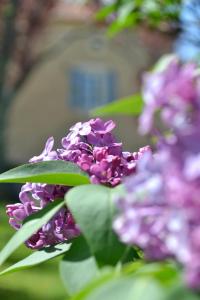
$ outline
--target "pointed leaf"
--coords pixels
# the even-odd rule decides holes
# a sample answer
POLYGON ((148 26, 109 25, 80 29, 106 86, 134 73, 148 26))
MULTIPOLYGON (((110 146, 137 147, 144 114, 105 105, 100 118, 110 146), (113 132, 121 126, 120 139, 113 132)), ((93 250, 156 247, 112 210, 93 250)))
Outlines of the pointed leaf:
POLYGON ((93 281, 89 284, 81 291, 75 295, 70 299, 75 300, 98 300, 102 299, 111 300, 120 300, 124 299, 129 300, 159 300, 164 299, 167 289, 162 287, 157 281, 152 278, 144 278, 132 276, 125 276, 113 270, 113 272, 107 275, 102 274, 98 279, 93 281))
POLYGON ((70 249, 63 258, 60 263, 60 271, 61 277, 69 295, 74 295, 72 294, 79 292, 83 288, 93 279, 98 276, 99 272, 95 258, 91 256, 90 251, 86 242, 82 236, 73 241, 72 247, 70 249))
POLYGON ((4 247, 0 253, 0 264, 2 264, 18 247, 28 239, 36 232, 54 216, 64 205, 64 201, 59 199, 58 199, 48 205, 43 209, 41 211, 30 216, 23 226, 15 234, 9 241, 5 247, 4 247))
POLYGON ((143 106, 143 102, 141 96, 142 95, 135 95, 114 101, 104 106, 99 107, 91 111, 91 115, 94 116, 98 116, 117 115, 136 116, 138 116, 142 111, 143 106))
POLYGON ((60 244, 53 246, 47 247, 43 249, 36 251, 35 252, 24 259, 11 266, 5 270, 0 273, 0 276, 11 273, 16 272, 21 270, 30 268, 37 265, 49 260, 55 257, 59 256, 63 254, 70 249, 71 245, 72 244, 66 243, 62 243, 64 244, 60 244))
POLYGON ((10 170, 1 174, 0 175, 0 183, 24 183, 28 182, 39 183, 56 184, 72 186, 89 183, 89 179, 86 173, 80 170, 78 166, 70 162, 62 161, 47 161, 43 162, 26 164, 10 170))
MULTIPOLYGON (((140 261, 135 263, 130 263, 121 268, 110 268, 109 273, 105 274, 103 272, 95 279, 90 282, 87 286, 72 297, 73 300, 98 300, 102 299, 111 300, 119 300, 123 299, 130 300, 169 300, 182 299, 174 288, 181 283, 181 289, 187 293, 186 288, 184 288, 180 276, 174 274, 175 268, 178 273, 178 269, 172 263, 155 263, 145 264, 145 262, 140 261), (170 281, 163 277, 167 271, 167 276, 169 279, 171 273, 172 277, 170 281), (171 298, 172 294, 177 296, 171 298), (175 290, 175 294, 171 292, 175 290)), ((197 299, 195 296, 193 299, 197 299)), ((182 296, 181 292, 180 296, 182 296)))
POLYGON ((115 234, 112 229, 113 218, 116 212, 116 209, 114 203, 113 198, 116 194, 115 189, 102 186, 94 185, 87 185, 74 188, 67 193, 65 198, 67 204, 82 232, 90 248, 92 254, 96 256, 98 263, 103 264, 116 264, 122 256, 126 250, 126 246, 120 242, 115 234))

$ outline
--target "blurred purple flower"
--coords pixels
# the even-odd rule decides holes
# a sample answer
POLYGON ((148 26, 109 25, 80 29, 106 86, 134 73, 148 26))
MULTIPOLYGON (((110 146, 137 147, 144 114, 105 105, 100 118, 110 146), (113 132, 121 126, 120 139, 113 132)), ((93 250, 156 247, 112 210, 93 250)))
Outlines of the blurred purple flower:
POLYGON ((152 260, 162 260, 168 258, 174 258, 184 266, 186 283, 193 288, 200 288, 200 282, 200 168, 200 135, 199 131, 200 125, 200 81, 197 67, 193 64, 181 65, 178 60, 173 60, 164 71, 150 74, 145 77, 144 88, 145 108, 140 121, 140 128, 144 132, 149 132, 153 126, 155 112, 160 110, 161 120, 168 129, 172 130, 170 134, 159 136, 157 151, 153 155, 147 151, 137 163, 137 173, 125 180, 126 195, 117 201, 119 215, 116 219, 113 226, 122 241, 131 245, 137 245, 142 248, 147 259, 152 260))
POLYGON ((193 63, 189 63, 183 66, 178 59, 174 58, 167 66, 165 70, 159 71, 156 70, 152 72, 145 74, 144 78, 143 93, 143 97, 145 104, 144 110, 140 118, 140 132, 145 134, 151 131, 153 127, 153 121, 155 112, 161 109, 161 119, 167 127, 178 129, 185 128, 188 122, 188 116, 191 116, 191 112, 200 107, 200 78, 197 66, 193 63))
MULTIPOLYGON (((146 258, 152 260, 159 260, 174 257, 185 266, 187 278, 192 278, 197 281, 196 287, 200 285, 200 282, 196 280, 195 274, 197 269, 196 262, 193 257, 200 259, 200 235, 196 234, 200 232, 200 208, 199 204, 200 194, 200 176, 193 181, 187 179, 184 175, 183 170, 185 166, 180 163, 184 157, 185 153, 179 157, 174 156, 174 149, 169 147, 157 153, 155 157, 145 154, 142 159, 138 162, 138 171, 136 175, 128 178, 125 183, 127 194, 124 198, 118 200, 118 206, 121 213, 114 223, 114 228, 123 242, 141 247, 144 251, 146 258), (188 277, 188 272, 190 272, 190 276, 188 277)), ((194 282, 188 281, 189 286, 194 287, 194 282)))

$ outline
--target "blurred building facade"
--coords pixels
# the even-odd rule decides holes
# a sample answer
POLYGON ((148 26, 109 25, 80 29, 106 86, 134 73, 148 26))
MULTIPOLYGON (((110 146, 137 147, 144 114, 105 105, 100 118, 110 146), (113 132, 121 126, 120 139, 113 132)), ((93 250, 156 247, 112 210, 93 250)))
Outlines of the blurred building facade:
MULTIPOLYGON (((50 48, 54 49, 51 54, 32 73, 27 83, 17 96, 10 110, 7 129, 7 160, 14 165, 25 162, 32 156, 40 153, 47 138, 52 135, 56 137, 57 145, 61 137, 65 135, 72 124, 78 121, 89 119, 88 112, 90 108, 100 105, 118 98, 126 97, 139 90, 141 74, 164 52, 168 52, 172 42, 156 34, 150 38, 147 30, 142 28, 138 31, 130 31, 124 32, 111 39, 106 38, 106 27, 101 24, 93 23, 94 7, 80 7, 80 5, 71 4, 71 8, 62 0, 61 6, 57 8, 56 13, 52 16, 52 20, 38 46, 38 52, 50 48)), ((118 124, 116 132, 119 138, 123 137, 123 141, 127 149, 133 150, 147 141, 138 138, 137 131, 137 122, 131 118, 123 117, 116 118, 118 124)))

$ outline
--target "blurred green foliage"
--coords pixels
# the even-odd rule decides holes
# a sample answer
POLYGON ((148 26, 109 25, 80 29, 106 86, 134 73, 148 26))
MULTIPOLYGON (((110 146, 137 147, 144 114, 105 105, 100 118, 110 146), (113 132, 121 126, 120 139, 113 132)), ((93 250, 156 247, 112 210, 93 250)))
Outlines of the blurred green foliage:
MULTIPOLYGON (((23 272, 14 273, 0 278, 0 299, 4 300, 5 299, 9 300, 13 299, 18 300, 60 300, 66 299, 66 293, 59 276, 58 269, 58 262, 61 258, 57 258, 32 269, 21 271, 23 272)), ((2 249, 13 234, 14 230, 10 227, 8 223, 8 219, 5 213, 5 208, 3 204, 1 204, 0 225, 1 230, 0 249, 2 249)), ((14 254, 13 256, 8 259, 7 263, 5 263, 4 268, 22 259, 33 252, 22 245, 14 254)))
POLYGON ((161 28, 168 28, 170 24, 170 28, 177 28, 179 21, 179 15, 181 10, 182 0, 126 0, 115 0, 112 4, 104 6, 97 14, 97 20, 103 20, 110 17, 111 24, 108 30, 109 35, 112 35, 128 27, 134 26, 142 22, 149 26, 161 28))

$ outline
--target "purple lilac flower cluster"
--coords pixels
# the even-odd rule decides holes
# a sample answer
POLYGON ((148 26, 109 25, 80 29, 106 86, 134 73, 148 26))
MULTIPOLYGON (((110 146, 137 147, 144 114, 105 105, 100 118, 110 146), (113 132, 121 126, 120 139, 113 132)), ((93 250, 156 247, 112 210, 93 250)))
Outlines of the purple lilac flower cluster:
MULTIPOLYGON (((72 162, 78 165, 81 169, 89 174, 91 182, 95 184, 101 184, 112 187, 118 185, 121 181, 122 177, 129 175, 135 172, 136 166, 136 162, 148 148, 142 148, 137 153, 122 152, 122 143, 117 143, 115 138, 111 132, 115 126, 114 121, 109 121, 105 122, 98 118, 84 123, 78 123, 71 128, 69 134, 61 140, 63 149, 53 150, 54 140, 52 137, 48 139, 43 152, 38 156, 33 157, 30 161, 30 163, 52 160, 63 160, 72 162)), ((49 203, 59 198, 63 198, 69 187, 55 185, 28 183, 22 187, 19 197, 21 202, 16 204, 7 205, 7 213, 9 217, 9 222, 17 231, 21 226, 23 220, 30 215, 42 209, 49 203)), ((72 216, 67 208, 63 208, 54 217, 26 242, 27 246, 34 249, 38 249, 50 245, 65 241, 80 234, 79 228, 75 223, 72 216)))
POLYGON ((148 133, 152 130, 153 126, 154 115, 156 111, 161 110, 160 114, 162 122, 169 128, 172 128, 176 130, 182 130, 189 125, 188 122, 194 122, 194 118, 199 120, 200 94, 200 73, 195 63, 188 63, 182 66, 178 58, 174 57, 170 61, 166 69, 160 71, 156 71, 152 73, 148 73, 144 75, 143 96, 145 103, 145 107, 140 119, 140 133, 148 133))
POLYGON ((148 81, 144 86, 147 103, 140 124, 142 129, 146 123, 151 126, 144 129, 148 132, 152 125, 154 110, 161 109, 161 119, 173 131, 160 138, 157 151, 154 155, 147 152, 137 164, 137 174, 128 178, 125 183, 127 193, 124 198, 117 201, 121 215, 114 221, 114 228, 123 242, 141 247, 144 251, 147 259, 154 260, 160 260, 168 258, 174 258, 184 266, 186 282, 192 288, 200 288, 200 129, 200 96, 199 92, 200 80, 197 68, 191 64, 181 65, 176 59, 170 63, 164 72, 148 75, 148 81), (148 111, 151 115, 145 120, 148 111), (152 103, 148 102, 151 97, 152 103))
MULTIPOLYGON (((120 183, 123 176, 127 176, 134 172, 136 167, 136 162, 138 158, 138 153, 122 152, 122 144, 117 142, 111 131, 116 127, 113 121, 103 122, 101 119, 97 118, 84 123, 78 123, 70 129, 70 133, 62 139, 62 149, 58 149, 58 155, 59 159, 70 161, 76 163, 79 167, 90 175, 91 182, 95 184, 103 184, 109 186, 114 186, 120 183)), ((143 152, 145 148, 138 151, 143 152)))

